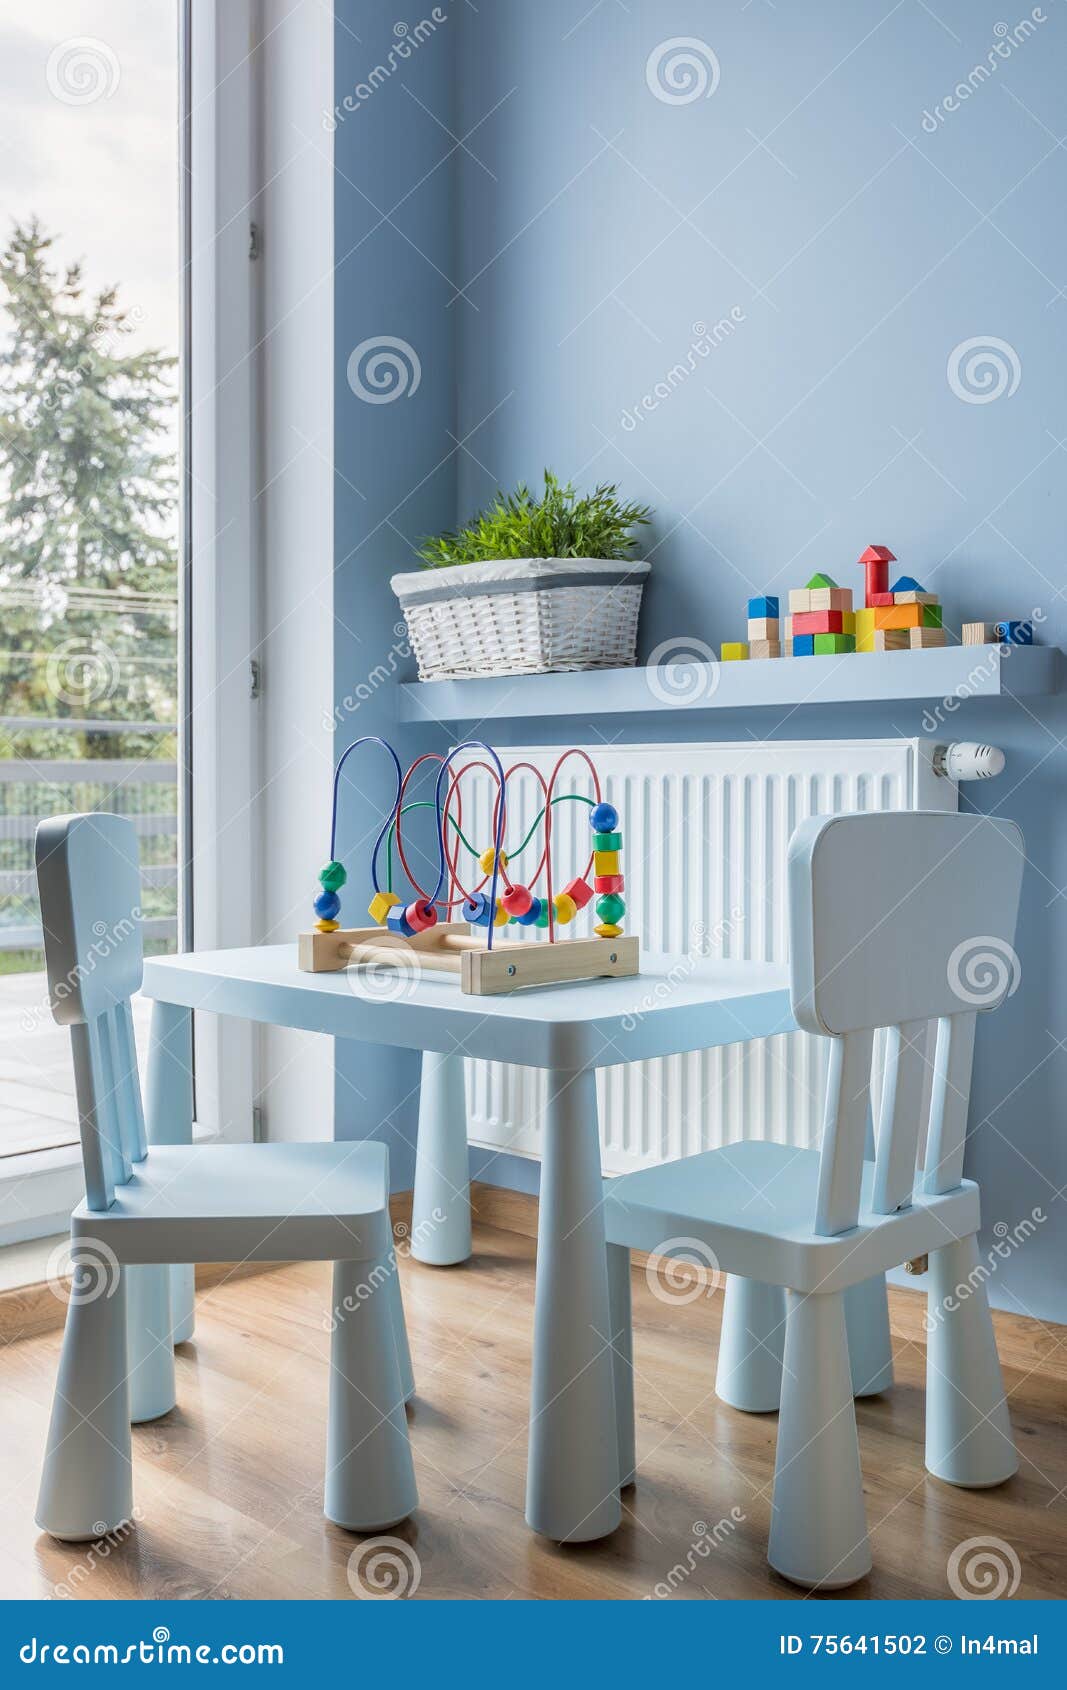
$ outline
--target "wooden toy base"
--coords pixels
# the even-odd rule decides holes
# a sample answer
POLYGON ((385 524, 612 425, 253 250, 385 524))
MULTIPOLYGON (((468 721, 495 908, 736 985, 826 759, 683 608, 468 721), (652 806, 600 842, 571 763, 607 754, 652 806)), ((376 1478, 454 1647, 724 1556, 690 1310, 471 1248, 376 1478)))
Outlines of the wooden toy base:
POLYGON ((639 974, 639 946, 637 936, 558 940, 555 944, 496 941, 491 952, 465 923, 444 923, 406 940, 381 928, 306 932, 299 935, 298 968, 305 972, 330 972, 361 964, 403 964, 414 954, 419 969, 458 975, 462 992, 469 995, 499 994, 521 987, 603 977, 629 977, 639 974))

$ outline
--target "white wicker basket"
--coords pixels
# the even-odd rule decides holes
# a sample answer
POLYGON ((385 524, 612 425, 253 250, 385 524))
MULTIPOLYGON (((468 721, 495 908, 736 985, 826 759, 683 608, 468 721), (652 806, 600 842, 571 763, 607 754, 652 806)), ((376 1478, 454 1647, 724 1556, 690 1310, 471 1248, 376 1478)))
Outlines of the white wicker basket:
POLYGON ((391 584, 402 607, 422 680, 565 671, 631 666, 635 664, 637 625, 644 582, 651 566, 646 562, 535 558, 458 565, 393 576, 391 584))

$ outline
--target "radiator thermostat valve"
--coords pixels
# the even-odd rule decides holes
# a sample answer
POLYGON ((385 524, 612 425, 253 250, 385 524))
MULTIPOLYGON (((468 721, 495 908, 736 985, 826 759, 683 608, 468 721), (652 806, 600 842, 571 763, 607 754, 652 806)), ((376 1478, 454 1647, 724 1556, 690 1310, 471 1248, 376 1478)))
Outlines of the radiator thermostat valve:
POLYGON ((1005 755, 999 748, 965 741, 937 747, 934 752, 933 767, 937 775, 958 781, 965 781, 991 778, 1000 774, 1005 766, 1005 755))

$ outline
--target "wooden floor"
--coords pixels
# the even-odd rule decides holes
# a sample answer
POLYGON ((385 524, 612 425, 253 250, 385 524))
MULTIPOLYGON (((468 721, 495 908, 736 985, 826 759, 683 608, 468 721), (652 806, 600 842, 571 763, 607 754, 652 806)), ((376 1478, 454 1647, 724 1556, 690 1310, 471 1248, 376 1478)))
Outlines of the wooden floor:
MULTIPOLYGON (((734 1412, 717 1401, 712 1389, 721 1295, 704 1293, 681 1307, 653 1297, 642 1268, 634 1270, 635 1362, 638 1379, 638 1485, 624 1496, 624 1524, 611 1539, 566 1550, 530 1534, 522 1514, 533 1290, 533 1244, 526 1236, 482 1226, 468 1266, 441 1270, 403 1262, 403 1287, 419 1391, 409 1413, 422 1502, 416 1516, 394 1534, 406 1545, 401 1573, 418 1598, 761 1598, 799 1594, 769 1571, 765 1559, 776 1421, 734 1412)), ((223 1284, 200 1294, 196 1340, 178 1351, 179 1408, 160 1422, 134 1429, 136 1525, 121 1542, 98 1547, 57 1545, 37 1532, 31 1518, 60 1336, 53 1332, 9 1344, 0 1353, 0 1486, 5 1530, 0 1534, 0 1587, 6 1597, 67 1595, 95 1598, 322 1598, 350 1596, 349 1561, 361 1542, 324 1522, 321 1511, 326 1394, 328 1267, 302 1264, 223 1284)), ((860 1433, 875 1570, 848 1594, 860 1597, 937 1597, 951 1594, 945 1569, 954 1547, 974 1537, 1001 1539, 1022 1565, 1019 1597, 1062 1598, 1067 1590, 1067 1330, 1005 1321, 1001 1347, 1023 1467, 1013 1482, 992 1492, 959 1492, 926 1476, 922 1463, 923 1351, 911 1337, 897 1335, 898 1382, 891 1394, 859 1406, 860 1433)), ((896 1292, 893 1323, 918 1335, 919 1299, 896 1292)))

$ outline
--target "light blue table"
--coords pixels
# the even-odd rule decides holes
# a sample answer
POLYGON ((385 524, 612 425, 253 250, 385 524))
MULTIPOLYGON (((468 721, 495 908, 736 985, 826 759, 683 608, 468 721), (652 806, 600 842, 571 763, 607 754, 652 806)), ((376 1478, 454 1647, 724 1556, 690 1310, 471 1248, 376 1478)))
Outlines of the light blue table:
MULTIPOLYGON (((151 1142, 188 1141, 192 1126, 191 1011, 198 1010, 372 1043, 539 1067, 548 1070, 548 1101, 543 1126, 526 1519, 534 1530, 556 1540, 583 1541, 608 1535, 620 1522, 613 1375, 595 1080, 597 1068, 744 1041, 793 1028, 786 968, 767 964, 644 956, 640 977, 533 988, 500 997, 465 997, 451 978, 425 974, 391 1002, 364 990, 358 972, 311 975, 297 971, 295 944, 146 959, 143 991, 153 1002, 146 1111, 151 1142), (602 1429, 591 1447, 587 1428, 602 1429)), ((185 1281, 172 1312, 179 1337, 191 1331, 191 1279, 185 1281)))

